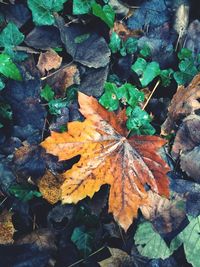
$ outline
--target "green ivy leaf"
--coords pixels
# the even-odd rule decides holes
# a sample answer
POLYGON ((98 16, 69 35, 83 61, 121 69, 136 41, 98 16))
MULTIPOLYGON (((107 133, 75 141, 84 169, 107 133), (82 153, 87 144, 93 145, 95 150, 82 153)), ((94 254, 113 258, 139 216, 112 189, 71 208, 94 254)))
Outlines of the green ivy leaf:
POLYGON ((46 100, 48 102, 52 100, 53 100, 55 94, 52 88, 47 84, 46 84, 44 88, 42 90, 40 94, 40 96, 46 100))
POLYGON ((133 109, 130 107, 127 108, 126 113, 128 117, 126 124, 128 130, 131 130, 131 134, 138 135, 152 135, 155 133, 155 129, 150 125, 151 118, 147 112, 143 110, 138 106, 137 106, 133 109))
POLYGON ((104 5, 102 9, 102 6, 99 4, 95 3, 93 4, 92 5, 92 11, 93 15, 97 16, 98 17, 103 21, 111 28, 114 26, 115 14, 114 10, 113 9, 110 5, 104 5))
POLYGON ((194 60, 192 59, 183 59, 179 64, 179 70, 181 70, 174 73, 174 78, 178 84, 182 85, 189 84, 190 82, 193 78, 198 72, 198 71, 194 64, 194 60))
POLYGON ((6 54, 0 54, 0 73, 9 78, 20 81, 22 80, 22 77, 17 67, 12 61, 10 58, 10 56, 6 54))
POLYGON ((62 108, 66 107, 68 103, 67 102, 65 99, 57 98, 59 99, 52 99, 48 104, 49 108, 49 112, 53 115, 61 115, 62 108))
POLYGON ((136 52, 137 51, 137 47, 138 41, 137 39, 133 37, 129 37, 124 43, 123 46, 127 54, 132 54, 136 52))
POLYGON ((146 68, 148 63, 147 62, 146 60, 142 58, 138 58, 132 66, 131 69, 133 71, 139 76, 141 76, 146 68))
POLYGON ((146 87, 151 81, 160 74, 160 68, 158 63, 156 62, 149 62, 147 66, 143 73, 143 74, 140 80, 142 85, 142 87, 146 87))
POLYGON ((134 107, 140 102, 144 101, 144 93, 139 91, 136 87, 129 83, 127 83, 121 86, 122 87, 117 88, 116 93, 118 99, 123 101, 121 102, 126 105, 127 103, 131 106, 134 107))
POLYGON ((73 231, 71 238, 71 240, 76 246, 84 257, 85 258, 91 254, 94 241, 94 230, 87 231, 85 227, 83 226, 79 227, 76 227, 73 231))
POLYGON ((76 15, 86 14, 90 12, 91 10, 92 4, 96 3, 95 2, 95 0, 73 0, 73 14, 76 15))
POLYGON ((165 259, 169 257, 172 253, 172 252, 167 245, 160 235, 156 232, 154 230, 151 223, 149 222, 144 222, 139 225, 137 229, 136 233, 134 237, 135 243, 137 247, 138 250, 142 256, 147 257, 153 259, 159 259, 157 258, 165 259))
POLYGON ((139 51, 141 52, 139 52, 141 56, 144 56, 142 57, 147 58, 151 56, 151 50, 148 45, 144 45, 144 47, 139 51))
POLYGON ((10 120, 12 119, 12 111, 10 105, 5 103, 0 103, 0 116, 3 118, 10 120))
POLYGON ((162 70, 160 71, 160 75, 161 81, 163 86, 166 87, 170 85, 172 78, 172 74, 175 72, 171 69, 165 69, 167 70, 162 70))
POLYGON ((172 241, 170 245, 171 251, 175 250, 183 244, 184 249, 186 257, 188 262, 192 264, 193 267, 199 267, 200 244, 200 237, 199 232, 200 234, 200 216, 199 216, 195 218, 190 217, 190 222, 183 231, 176 236, 172 241))
POLYGON ((63 8, 63 4, 68 1, 66 0, 55 0, 57 1, 51 0, 28 0, 28 6, 32 12, 33 20, 34 21, 36 25, 51 25, 53 24, 55 20, 53 14, 53 12, 58 12, 62 10, 63 8))
POLYGON ((186 48, 182 48, 180 52, 179 51, 178 56, 179 60, 188 59, 192 58, 192 51, 186 48))
POLYGON ((23 185, 18 184, 10 186, 9 191, 9 192, 17 198, 25 202, 30 200, 34 197, 40 197, 43 195, 32 187, 34 186, 28 185, 23 185))
POLYGON ((24 41, 24 36, 19 30, 15 24, 11 22, 9 22, 5 28, 4 28, 0 34, 0 45, 1 47, 5 47, 9 46, 14 47, 20 44, 24 41))
POLYGON ((0 91, 4 89, 5 88, 5 84, 3 80, 0 78, 0 91))
POLYGON ((112 32, 110 39, 109 48, 110 48, 112 53, 116 53, 120 50, 121 44, 121 40, 119 36, 116 32, 112 32))
POLYGON ((119 107, 119 101, 117 97, 117 86, 113 83, 106 82, 104 88, 105 91, 103 95, 100 97, 99 102, 102 105, 107 109, 110 111, 113 111, 118 109, 119 107))
POLYGON ((161 70, 160 69, 159 65, 157 62, 153 62, 147 63, 147 61, 146 60, 142 58, 138 58, 136 62, 131 66, 132 71, 136 72, 140 78, 140 79, 142 86, 142 87, 146 87, 153 79, 159 75, 161 70))

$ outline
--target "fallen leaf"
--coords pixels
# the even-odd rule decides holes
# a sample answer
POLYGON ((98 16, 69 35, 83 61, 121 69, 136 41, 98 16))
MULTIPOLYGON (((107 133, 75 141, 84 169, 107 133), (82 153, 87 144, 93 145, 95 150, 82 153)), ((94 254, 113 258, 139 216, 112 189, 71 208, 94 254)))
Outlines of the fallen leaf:
POLYGON ((199 182, 200 180, 200 145, 196 147, 192 150, 192 151, 184 153, 181 155, 181 159, 180 166, 181 164, 181 169, 185 172, 196 181, 199 182))
POLYGON ((45 71, 49 72, 47 71, 54 69, 58 69, 61 65, 62 61, 62 57, 59 56, 55 51, 51 49, 51 50, 44 52, 46 53, 41 53, 38 60, 37 66, 43 76, 45 73, 45 71))
POLYGON ((30 46, 36 49, 48 49, 53 47, 53 48, 57 47, 61 47, 62 45, 59 31, 56 27, 52 26, 37 26, 26 36, 25 41, 25 43, 29 46, 30 46))
POLYGON ((156 259, 160 258, 164 260, 165 259, 169 257, 172 253, 174 251, 171 251, 164 239, 155 231, 151 223, 146 221, 147 222, 140 223, 136 231, 134 238, 134 240, 138 250, 142 256, 147 257, 152 259, 156 259))
POLYGON ((178 124, 178 120, 182 119, 186 116, 194 113, 194 111, 200 109, 200 104, 198 100, 200 97, 200 74, 197 74, 186 89, 184 86, 178 86, 177 92, 176 93, 173 97, 170 105, 168 111, 168 116, 164 123, 163 124, 161 129, 161 133, 162 135, 166 135, 170 133, 171 131, 175 129, 176 125, 177 122, 178 124))
POLYGON ((73 65, 67 66, 63 68, 62 68, 46 79, 47 83, 53 88, 59 92, 64 92, 64 90, 74 84, 78 84, 80 83, 79 76, 79 72, 77 67, 74 63, 73 65))
POLYGON ((128 37, 138 37, 140 36, 139 32, 135 31, 131 31, 123 22, 117 21, 114 24, 113 31, 117 33, 123 41, 126 41, 128 37))
POLYGON ((54 251, 56 250, 55 237, 55 236, 54 232, 49 229, 45 228, 43 228, 35 230, 29 234, 26 235, 15 242, 15 244, 34 244, 40 249, 38 250, 44 251, 42 250, 54 251))
POLYGON ((83 122, 72 122, 68 124, 68 132, 60 133, 52 132, 50 137, 41 143, 48 153, 58 156, 59 160, 66 160, 78 155, 81 155, 80 161, 69 170, 63 174, 65 180, 62 186, 62 199, 63 203, 76 203, 87 196, 92 197, 100 188, 104 184, 108 184, 111 186, 109 200, 109 212, 113 213, 114 217, 125 230, 131 225, 133 218, 137 217, 138 208, 144 205, 148 205, 148 195, 144 187, 147 183, 152 190, 162 195, 169 196, 168 179, 166 174, 169 170, 168 166, 156 152, 161 147, 165 144, 164 140, 155 136, 135 136, 127 140, 125 136, 128 134, 124 125, 126 120, 125 113, 122 112, 117 115, 104 109, 95 98, 79 93, 78 100, 79 98, 80 111, 87 119, 83 122))
POLYGON ((61 190, 60 188, 63 182, 63 177, 60 175, 55 175, 49 171, 48 170, 40 180, 39 179, 38 185, 39 189, 42 194, 43 198, 45 198, 49 203, 54 204, 60 200, 61 198, 61 190))
MULTIPOLYGON (((200 128, 200 116, 196 115, 189 115, 184 119, 182 124, 179 128, 176 134, 172 148, 172 149, 171 153, 174 159, 177 159, 181 154, 185 152, 190 151, 200 144, 200 134, 199 136, 200 128)), ((194 157, 194 161, 196 160, 194 157)))
POLYGON ((15 231, 12 221, 12 213, 6 210, 4 210, 0 215, 0 244, 9 244, 14 242, 13 237, 13 235, 15 231))
POLYGON ((161 234, 171 233, 173 231, 177 230, 180 225, 184 219, 185 219, 186 215, 184 208, 185 199, 183 199, 180 195, 176 194, 174 194, 173 198, 169 199, 163 197, 151 191, 149 191, 149 196, 150 202, 149 206, 145 206, 141 208, 142 213, 145 219, 150 220, 154 226, 155 229, 161 234))
POLYGON ((112 248, 108 247, 110 254, 111 252, 111 257, 108 258, 102 261, 98 262, 101 267, 130 267, 134 266, 134 262, 132 258, 124 251, 116 248, 112 248))

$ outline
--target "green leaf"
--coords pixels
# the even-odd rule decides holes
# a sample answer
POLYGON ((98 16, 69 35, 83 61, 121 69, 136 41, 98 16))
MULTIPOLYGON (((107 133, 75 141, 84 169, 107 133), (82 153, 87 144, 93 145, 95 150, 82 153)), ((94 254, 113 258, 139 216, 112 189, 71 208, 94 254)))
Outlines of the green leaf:
POLYGON ((94 240, 94 230, 87 231, 84 226, 80 226, 82 227, 76 227, 73 232, 71 238, 71 240, 76 246, 84 257, 85 258, 91 254, 92 250, 92 248, 94 240))
POLYGON ((172 253, 172 252, 167 245, 160 235, 156 232, 154 230, 151 223, 149 222, 144 222, 139 225, 137 229, 136 233, 134 237, 135 243, 137 247, 138 250, 142 256, 147 257, 152 259, 156 259, 160 258, 164 260, 165 259, 169 257, 172 253))
POLYGON ((170 245, 171 251, 175 250, 183 244, 184 249, 186 257, 188 262, 192 264, 193 267, 199 267, 200 244, 200 216, 198 216, 198 217, 190 219, 190 222, 183 231, 176 236, 172 241, 170 245))
POLYGON ((92 4, 96 3, 95 2, 95 0, 73 0, 73 14, 76 15, 86 14, 90 12, 91 10, 92 4))
POLYGON ((119 86, 123 83, 119 80, 121 79, 115 74, 110 74, 108 77, 107 81, 111 83, 115 83, 118 87, 119 86))
POLYGON ((0 128, 3 128, 3 124, 0 123, 0 128))
POLYGON ((179 64, 179 69, 181 70, 174 73, 174 78, 178 84, 183 85, 190 83, 190 82, 193 78, 198 72, 198 71, 194 64, 194 60, 192 59, 183 59, 179 64))
POLYGON ((112 53, 116 53, 120 50, 121 44, 121 40, 119 36, 116 32, 112 32, 110 39, 109 48, 110 48, 112 53))
POLYGON ((77 88, 73 86, 72 86, 68 88, 67 87, 66 96, 65 98, 67 103, 69 105, 74 102, 77 98, 77 88))
POLYGON ((5 84, 3 80, 0 78, 0 91, 4 89, 5 88, 5 84))
POLYGON ((12 111, 10 105, 5 103, 0 103, 0 116, 6 119, 11 120, 12 118, 12 111))
POLYGON ((9 56, 9 55, 4 54, 0 54, 0 73, 7 77, 15 80, 21 81, 22 79, 21 75, 17 67, 12 61, 9 56))
POLYGON ((160 74, 160 68, 158 63, 157 62, 153 62, 147 63, 147 61, 146 60, 142 58, 138 58, 136 62, 132 65, 131 69, 138 74, 139 77, 140 75, 140 79, 142 86, 142 87, 146 87, 152 80, 160 74))
POLYGON ((163 86, 166 87, 170 85, 172 78, 172 74, 175 72, 171 69, 165 69, 167 70, 162 70, 160 71, 160 75, 161 81, 163 86))
POLYGON ((147 62, 146 60, 142 58, 138 58, 132 66, 131 69, 133 71, 139 76, 141 76, 146 68, 148 63, 147 62))
POLYGON ((98 17, 103 21, 111 28, 114 26, 115 14, 114 10, 113 9, 110 5, 104 5, 102 9, 102 6, 99 4, 95 3, 93 4, 92 5, 92 11, 93 15, 97 16, 98 17))
POLYGON ((136 38, 130 37, 125 41, 125 43, 123 45, 127 53, 128 54, 132 54, 136 52, 137 51, 137 47, 138 41, 136 38))
POLYGON ((19 30, 15 24, 11 22, 10 21, 0 34, 0 46, 3 47, 14 47, 20 44, 24 41, 24 36, 19 30))
POLYGON ((150 125, 151 118, 147 112, 143 110, 138 106, 137 106, 133 109, 130 107, 127 108, 126 113, 128 117, 126 124, 128 130, 131 130, 131 134, 138 135, 152 135, 155 133, 155 129, 150 125))
POLYGON ((146 87, 152 80, 160 74, 160 68, 158 63, 156 62, 149 62, 147 66, 143 73, 143 74, 140 80, 142 85, 142 87, 146 87))
POLYGON ((36 25, 51 25, 53 24, 55 20, 53 14, 54 12, 58 12, 62 10, 63 8, 63 4, 68 1, 66 0, 28 0, 28 6, 31 10, 32 11, 33 21, 34 21, 36 25))
POLYGON ((107 109, 110 111, 113 111, 118 109, 119 107, 119 101, 116 94, 117 88, 117 86, 113 83, 106 82, 104 88, 105 91, 103 95, 100 97, 99 102, 102 105, 107 109))
POLYGON ((178 56, 179 60, 187 59, 188 57, 188 59, 192 58, 192 51, 186 48, 182 48, 180 52, 179 51, 178 56))
POLYGON ((44 88, 42 90, 40 94, 40 96, 46 100, 48 102, 52 100, 53 100, 55 94, 52 88, 47 84, 46 84, 44 88))
POLYGON ((77 44, 83 43, 85 41, 90 37, 90 33, 85 33, 87 34, 78 35, 80 36, 75 37, 74 42, 77 44))
POLYGON ((149 58, 147 57, 151 56, 151 50, 148 45, 144 45, 144 46, 140 51, 139 53, 141 53, 139 54, 145 58, 149 58))
POLYGON ((68 103, 67 102, 65 99, 57 98, 59 99, 54 99, 49 102, 48 104, 49 108, 49 112, 53 115, 60 115, 62 110, 62 108, 66 107, 68 103))
POLYGON ((34 197, 41 197, 42 195, 42 194, 34 189, 33 186, 29 185, 23 185, 18 184, 10 186, 9 191, 9 192, 17 198, 25 202, 30 200, 34 197))
POLYGON ((118 99, 123 101, 121 102, 126 105, 127 103, 131 106, 134 107, 140 102, 144 101, 144 93, 139 91, 136 87, 129 83, 127 83, 121 86, 122 87, 117 88, 116 93, 118 99))

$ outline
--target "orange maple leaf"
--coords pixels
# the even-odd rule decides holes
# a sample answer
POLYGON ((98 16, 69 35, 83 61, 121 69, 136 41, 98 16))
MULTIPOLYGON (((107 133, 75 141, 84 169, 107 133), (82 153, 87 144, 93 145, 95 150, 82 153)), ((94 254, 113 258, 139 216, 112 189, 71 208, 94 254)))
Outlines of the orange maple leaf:
POLYGON ((80 108, 80 112, 86 117, 85 121, 81 122, 76 121, 68 123, 68 132, 60 133, 52 132, 50 137, 41 143, 48 153, 58 156, 59 160, 67 160, 77 155, 81 155, 79 162, 75 164, 72 168, 64 173, 65 180, 62 186, 62 199, 63 203, 76 203, 87 196, 92 197, 100 188, 104 184, 110 184, 109 211, 113 213, 115 219, 126 231, 132 223, 133 218, 137 217, 138 208, 144 205, 148 205, 148 195, 144 187, 147 183, 152 190, 162 195, 169 196, 168 179, 166 174, 170 169, 164 161, 156 152, 167 141, 155 136, 134 136, 129 139, 126 138, 127 132, 125 125, 125 113, 123 112, 117 115, 113 112, 109 112, 101 106, 95 98, 89 97, 82 93, 79 93, 78 97, 80 108))

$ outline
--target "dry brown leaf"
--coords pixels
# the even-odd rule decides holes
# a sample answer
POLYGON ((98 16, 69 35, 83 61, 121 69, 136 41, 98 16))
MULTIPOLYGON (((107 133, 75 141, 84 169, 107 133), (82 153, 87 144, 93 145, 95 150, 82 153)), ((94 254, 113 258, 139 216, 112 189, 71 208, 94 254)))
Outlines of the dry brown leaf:
POLYGON ((49 171, 46 171, 46 172, 44 175, 38 182, 39 191, 42 193, 43 198, 45 198, 49 203, 54 204, 60 200, 61 200, 61 186, 63 182, 64 181, 62 176, 58 174, 56 175, 55 175, 49 171))
POLYGON ((181 169, 184 171, 191 177, 198 182, 200 182, 200 145, 196 147, 192 150, 192 151, 184 153, 181 156, 181 162, 180 160, 181 169))
POLYGON ((195 112, 193 111, 200 109, 200 102, 198 101, 200 97, 200 73, 193 78, 193 79, 189 86, 185 88, 184 86, 179 86, 176 93, 173 97, 170 105, 168 111, 168 116, 164 123, 163 124, 161 129, 161 133, 162 135, 166 135, 176 128, 176 124, 179 120, 184 118, 185 117, 195 112))
POLYGON ((112 256, 100 262, 98 262, 101 267, 132 267, 134 266, 134 262, 132 258, 124 251, 116 248, 110 248, 110 247, 108 248, 112 256))
POLYGON ((29 234, 21 238, 14 243, 19 244, 35 244, 41 251, 46 250, 56 250, 55 239, 55 234, 50 230, 46 228, 41 228, 43 229, 39 229, 35 230, 29 234))
POLYGON ((180 195, 176 194, 174 195, 172 199, 168 199, 161 196, 151 191, 149 191, 150 206, 145 206, 141 208, 142 213, 145 218, 145 219, 149 220, 153 222, 154 226, 158 232, 164 234, 169 233, 177 229, 185 218, 186 214, 184 209, 184 205, 185 199, 183 199, 180 195))
POLYGON ((118 115, 103 108, 95 98, 79 93, 78 100, 79 98, 80 111, 86 118, 84 122, 75 121, 68 124, 68 132, 61 133, 53 132, 41 145, 45 148, 48 153, 58 156, 59 160, 66 160, 78 155, 81 155, 79 162, 63 174, 65 180, 62 186, 62 199, 63 203, 76 203, 87 196, 92 197, 100 188, 104 184, 110 184, 109 211, 113 213, 114 217, 125 230, 131 225, 133 218, 137 217, 138 208, 144 205, 148 205, 148 195, 145 189, 145 185, 148 184, 152 190, 162 195, 169 196, 169 182, 166 174, 169 170, 169 168, 162 158, 157 154, 157 150, 164 145, 166 141, 156 136, 135 136, 128 139, 126 137, 128 133, 125 127, 125 113, 123 112, 118 115))
POLYGON ((67 66, 57 71, 52 75, 46 79, 47 83, 55 89, 62 92, 67 88, 74 84, 78 84, 80 82, 79 79, 79 72, 77 67, 74 63, 73 65, 67 66))
POLYGON ((15 231, 12 221, 12 213, 6 210, 4 210, 0 215, 0 244, 9 244, 14 242, 13 237, 13 235, 15 231))
MULTIPOLYGON (((171 153, 173 157, 173 158, 177 159, 181 154, 191 150, 195 147, 199 145, 200 145, 200 116, 196 115, 189 115, 184 119, 182 124, 179 128, 176 134, 174 142, 171 153)), ((194 157, 194 161, 196 160, 194 157)))
POLYGON ((58 69, 61 65, 62 61, 62 57, 59 56, 55 51, 51 49, 44 53, 41 53, 38 60, 37 66, 43 76, 47 70, 47 72, 53 69, 58 69))
POLYGON ((114 24, 114 26, 113 31, 117 33, 124 42, 125 40, 126 42, 127 38, 132 37, 138 37, 142 34, 139 33, 139 31, 134 31, 129 29, 123 22, 117 21, 114 24))

